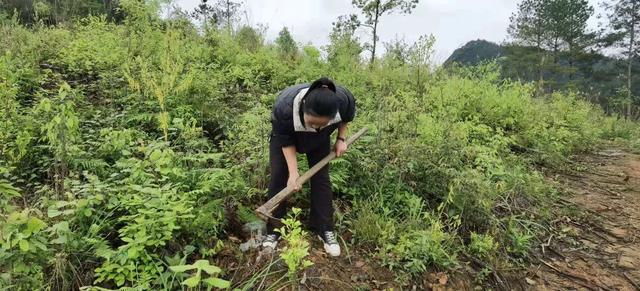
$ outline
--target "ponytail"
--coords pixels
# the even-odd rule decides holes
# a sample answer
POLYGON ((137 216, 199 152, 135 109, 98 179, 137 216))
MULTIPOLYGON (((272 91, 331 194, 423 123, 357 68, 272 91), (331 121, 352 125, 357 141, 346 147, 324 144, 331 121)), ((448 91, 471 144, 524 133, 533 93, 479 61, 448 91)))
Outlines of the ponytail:
POLYGON ((336 87, 333 81, 326 77, 323 77, 313 82, 309 88, 309 91, 313 91, 314 89, 323 88, 327 88, 330 90, 335 93, 336 91, 336 87))
POLYGON ((322 77, 312 83, 302 100, 303 108, 302 107, 304 113, 321 117, 329 117, 333 118, 336 114, 338 110, 338 97, 336 94, 336 86, 334 82, 328 78, 322 77))

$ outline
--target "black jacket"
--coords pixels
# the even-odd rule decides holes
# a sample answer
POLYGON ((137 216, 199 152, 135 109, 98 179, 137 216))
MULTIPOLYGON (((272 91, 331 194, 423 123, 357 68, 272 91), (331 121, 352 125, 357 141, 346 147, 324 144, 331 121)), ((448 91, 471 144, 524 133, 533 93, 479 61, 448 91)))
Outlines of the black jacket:
MULTIPOLYGON (((294 102, 295 98, 301 90, 308 88, 311 85, 306 83, 292 86, 284 89, 278 96, 272 111, 271 120, 272 126, 271 141, 282 147, 290 146, 295 144, 295 138, 296 130, 294 126, 294 102)), ((338 111, 343 123, 350 122, 354 119, 356 110, 356 103, 353 94, 345 88, 340 86, 336 85, 336 93, 339 98, 339 107, 338 111)), ((337 128, 339 124, 333 124, 320 130, 320 132, 328 131, 331 132, 337 128)))

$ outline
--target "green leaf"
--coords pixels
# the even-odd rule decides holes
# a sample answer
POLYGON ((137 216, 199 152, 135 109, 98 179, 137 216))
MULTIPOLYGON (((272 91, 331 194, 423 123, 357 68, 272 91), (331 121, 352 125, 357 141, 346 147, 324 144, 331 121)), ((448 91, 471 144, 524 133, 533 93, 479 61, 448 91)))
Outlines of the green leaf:
POLYGON ((127 254, 128 258, 134 259, 137 258, 138 251, 137 248, 133 247, 128 249, 127 254))
POLYGON ((59 216, 62 212, 55 208, 50 208, 52 207, 48 208, 47 213, 48 217, 52 218, 55 217, 59 216))
MULTIPOLYGON (((59 210, 60 210, 70 205, 71 205, 71 203, 66 201, 57 201, 53 207, 59 210)), ((70 209, 72 212, 73 214, 73 209, 70 209)), ((67 211, 66 209, 65 211, 67 211)))
POLYGON ((162 156, 162 152, 158 150, 155 150, 150 154, 149 158, 151 161, 155 161, 159 160, 162 156))
POLYGON ((46 251, 47 249, 46 245, 38 241, 31 241, 30 245, 36 246, 34 247, 43 251, 46 251))
POLYGON ((219 267, 211 265, 208 266, 204 267, 203 266, 202 270, 211 275, 214 274, 220 273, 222 271, 219 267))
POLYGON ((21 249, 24 253, 25 252, 29 251, 29 242, 26 240, 20 240, 19 243, 20 251, 21 249))
POLYGON ((67 240, 66 236, 59 236, 61 237, 51 240, 51 243, 58 244, 63 244, 67 242, 67 240))
POLYGON ((173 272, 180 273, 185 272, 192 269, 196 269, 196 267, 192 265, 180 265, 176 266, 170 266, 170 268, 173 272))
POLYGON ((88 200, 86 199, 81 199, 77 200, 77 202, 76 207, 78 208, 82 208, 88 205, 88 200))
POLYGON ((222 279, 216 278, 208 278, 203 280, 203 282, 204 282, 210 286, 215 287, 215 288, 226 289, 230 287, 230 282, 222 279))
POLYGON ((193 253, 196 249, 195 247, 191 245, 187 245, 184 249, 185 254, 189 254, 193 253))
POLYGON ((210 264, 207 260, 199 260, 194 263, 194 266, 199 269, 204 271, 209 274, 214 274, 219 273, 222 271, 219 267, 211 265, 210 264))
POLYGON ((58 223, 57 223, 52 227, 58 232, 69 232, 70 230, 69 226, 69 222, 67 221, 63 221, 58 223))
POLYGON ((10 182, 6 180, 2 179, 0 179, 0 193, 2 193, 10 197, 20 197, 19 189, 12 186, 10 182))
POLYGON ((35 217, 30 217, 27 223, 27 228, 30 232, 34 233, 39 231, 45 227, 46 227, 46 223, 41 220, 40 219, 35 217))
POLYGON ((200 282, 200 277, 199 275, 195 275, 195 276, 189 278, 182 282, 181 284, 186 285, 189 287, 196 287, 200 282))
POLYGON ((118 274, 114 279, 117 285, 117 286, 121 286, 125 283, 125 279, 124 275, 120 274, 118 274))

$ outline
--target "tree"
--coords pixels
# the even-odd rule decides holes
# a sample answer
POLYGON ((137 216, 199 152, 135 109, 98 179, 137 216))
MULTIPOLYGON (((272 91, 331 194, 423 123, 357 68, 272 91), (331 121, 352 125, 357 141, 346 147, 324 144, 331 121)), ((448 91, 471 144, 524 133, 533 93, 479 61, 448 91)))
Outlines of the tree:
POLYGON ((297 45, 295 41, 291 35, 287 27, 283 27, 283 28, 279 33, 279 35, 275 42, 281 54, 285 56, 292 57, 297 53, 297 45))
POLYGON ((542 8, 544 0, 524 0, 518 4, 518 10, 510 16, 510 24, 508 28, 508 33, 511 38, 515 40, 518 44, 526 46, 531 46, 542 49, 544 37, 545 37, 545 22, 542 8))
POLYGON ((33 1, 19 0, 0 0, 0 10, 6 12, 10 15, 13 15, 15 11, 18 20, 24 24, 29 24, 33 23, 34 17, 34 12, 33 1))
POLYGON ((397 64, 403 66, 408 62, 409 54, 410 49, 408 44, 403 39, 399 39, 397 34, 395 40, 388 42, 382 43, 385 47, 385 51, 384 58, 397 64))
POLYGON ((209 25, 217 25, 219 21, 216 9, 212 5, 208 4, 208 0, 201 0, 201 3, 193 10, 192 17, 202 22, 205 30, 208 29, 209 25))
POLYGON ((560 31, 559 35, 568 48, 569 52, 580 52, 586 47, 594 43, 595 36, 591 32, 587 30, 587 22, 594 12, 594 9, 587 0, 557 0, 551 2, 559 6, 559 10, 564 11, 562 16, 557 23, 556 28, 560 31))
POLYGON ((375 60, 377 41, 378 41, 378 29, 380 18, 384 15, 388 15, 398 11, 403 14, 409 14, 416 7, 419 0, 353 0, 352 4, 359 9, 364 14, 365 20, 361 25, 371 29, 372 33, 372 44, 370 44, 371 56, 370 64, 373 64, 375 60))
MULTIPOLYGON (((539 90, 544 88, 544 78, 546 70, 562 73, 569 72, 569 79, 573 79, 575 69, 574 64, 577 58, 582 55, 587 47, 594 43, 595 36, 587 30, 587 21, 593 13, 593 7, 589 5, 588 0, 523 0, 518 6, 518 11, 511 16, 508 32, 516 45, 534 47, 537 57, 531 57, 526 54, 521 55, 524 60, 538 59, 537 70, 539 82, 539 90), (568 51, 569 66, 564 68, 559 65, 559 53, 568 51), (552 64, 547 64, 548 51, 551 51, 553 60, 552 64)), ((532 51, 525 49, 518 52, 524 53, 532 51)))
POLYGON ((220 26, 224 24, 227 29, 228 33, 232 33, 233 24, 237 19, 238 12, 241 4, 231 0, 218 0, 216 3, 212 4, 207 0, 201 0, 201 2, 194 10, 192 15, 195 19, 200 20, 206 25, 220 26))
POLYGON ((112 20, 116 20, 117 10, 119 4, 119 0, 0 0, 0 10, 6 11, 11 15, 15 10, 18 14, 18 18, 22 24, 32 24, 37 21, 41 20, 47 24, 55 24, 72 20, 75 17, 84 17, 90 15, 103 14, 108 16, 112 20))
POLYGON ((165 20, 168 25, 173 28, 181 31, 186 34, 197 35, 197 29, 195 25, 192 21, 190 17, 190 13, 179 6, 175 4, 171 4, 171 5, 167 11, 165 20))
POLYGON ((420 96, 423 96, 425 92, 425 85, 424 77, 429 71, 430 63, 434 53, 435 37, 432 35, 427 36, 423 34, 409 49, 408 60, 409 66, 412 71, 411 75, 415 77, 416 83, 416 90, 420 96))
POLYGON ((217 7, 219 18, 224 20, 228 33, 232 33, 233 23, 237 19, 237 15, 239 11, 240 4, 234 1, 228 0, 218 0, 217 7))
POLYGON ((549 50, 553 51, 554 65, 558 60, 558 54, 562 51, 567 50, 572 53, 575 53, 583 50, 594 36, 587 32, 587 21, 593 14, 593 7, 589 5, 588 0, 541 0, 538 8, 540 17, 542 17, 543 39, 543 45, 549 50))
POLYGON ((614 4, 605 4, 605 8, 608 12, 609 26, 611 30, 608 37, 611 41, 611 46, 613 46, 624 49, 624 54, 627 58, 627 84, 626 89, 628 106, 626 114, 627 118, 630 115, 632 95, 632 67, 634 58, 637 58, 640 52, 640 22, 640 0, 620 0, 614 4))
POLYGON ((510 18, 510 24, 508 28, 508 34, 518 45, 525 46, 535 47, 538 60, 537 67, 539 83, 539 89, 542 89, 544 85, 544 65, 546 52, 543 51, 543 43, 546 36, 546 22, 543 13, 543 0, 524 0, 518 4, 518 11, 512 14, 510 18))
POLYGON ((546 20, 546 29, 550 36, 547 41, 548 45, 553 49, 554 64, 557 68, 558 58, 558 53, 565 49, 568 51, 569 68, 569 78, 572 79, 574 70, 573 66, 577 57, 584 52, 585 48, 594 43, 595 37, 593 34, 587 31, 587 21, 593 14, 594 10, 587 0, 545 0, 543 6, 543 16, 546 20))
POLYGON ((242 47, 251 52, 257 52, 263 44, 263 38, 260 32, 250 26, 242 26, 238 31, 235 36, 238 42, 242 47))
POLYGON ((359 63, 362 50, 359 40, 355 34, 360 24, 360 23, 356 15, 344 15, 339 17, 333 24, 332 31, 329 36, 330 44, 326 47, 327 55, 327 60, 335 67, 344 63, 359 63))

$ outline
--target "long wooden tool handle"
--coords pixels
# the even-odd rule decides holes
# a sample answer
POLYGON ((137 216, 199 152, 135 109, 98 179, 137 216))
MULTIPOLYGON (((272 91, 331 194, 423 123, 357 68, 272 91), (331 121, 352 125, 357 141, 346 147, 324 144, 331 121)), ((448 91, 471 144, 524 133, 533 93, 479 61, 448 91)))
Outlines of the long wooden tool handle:
MULTIPOLYGON (((271 217, 273 211, 286 199, 293 193, 293 189, 288 186, 282 190, 261 206, 255 210, 255 213, 262 219, 266 221, 271 217)), ((296 181, 298 185, 302 185, 337 156, 334 150, 332 152, 320 161, 301 176, 296 181)), ((367 128, 363 128, 345 141, 346 145, 350 145, 364 134, 367 130, 367 128)))

